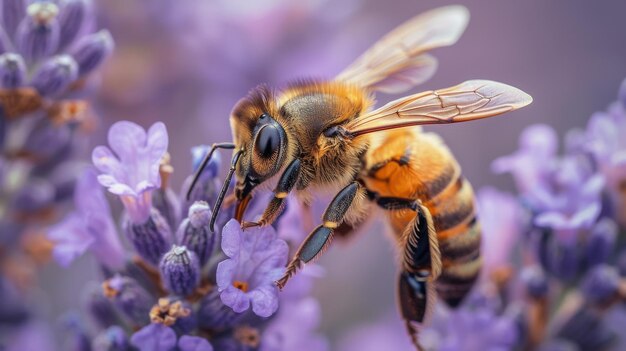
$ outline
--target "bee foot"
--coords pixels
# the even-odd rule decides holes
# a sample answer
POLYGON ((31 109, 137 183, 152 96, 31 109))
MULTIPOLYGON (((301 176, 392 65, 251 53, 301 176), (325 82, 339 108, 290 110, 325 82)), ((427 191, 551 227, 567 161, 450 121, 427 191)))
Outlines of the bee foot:
POLYGON ((263 225, 259 222, 251 222, 245 221, 241 223, 241 228, 245 230, 246 229, 254 227, 262 226, 263 225))

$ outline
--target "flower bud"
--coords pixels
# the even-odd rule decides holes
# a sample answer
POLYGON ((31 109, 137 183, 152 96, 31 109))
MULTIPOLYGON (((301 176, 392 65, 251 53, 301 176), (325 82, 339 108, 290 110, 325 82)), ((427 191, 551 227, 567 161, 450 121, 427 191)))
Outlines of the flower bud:
POLYGON ((131 278, 119 275, 117 275, 103 282, 103 291, 105 296, 112 300, 115 305, 121 312, 125 316, 137 326, 144 325, 149 322, 149 312, 152 306, 153 300, 148 292, 144 288, 131 278))
POLYGON ((616 268, 605 264, 601 264, 588 271, 581 285, 581 289, 587 300, 587 301, 593 305, 606 305, 611 303, 618 296, 620 283, 621 278, 616 268))
POLYGON ((17 88, 23 85, 26 73, 26 66, 23 59, 20 55, 12 53, 7 53, 0 55, 0 87, 8 89, 12 89, 17 88))
POLYGON ((157 266, 163 256, 171 245, 172 236, 171 229, 164 218, 157 210, 151 209, 149 217, 146 222, 137 225, 127 218, 124 225, 124 230, 129 240, 132 244, 136 252, 147 262, 152 265, 157 266))
POLYGON ((27 8, 27 15, 21 22, 18 27, 16 37, 16 47, 26 60, 34 62, 55 52, 58 46, 59 38, 59 27, 57 19, 58 11, 57 5, 49 1, 42 1, 30 4, 27 8))
POLYGON ((119 322, 112 303, 109 299, 105 297, 101 288, 97 284, 88 286, 86 291, 84 304, 88 313, 91 318, 99 328, 106 328, 119 322))
POLYGON ((26 13, 26 8, 27 0, 4 0, 0 2, 1 7, 0 12, 2 15, 2 26, 6 33, 8 37, 14 37, 16 29, 24 17, 26 13))
POLYGON ((590 266, 605 263, 611 254, 616 240, 617 232, 617 225, 610 218, 604 218, 596 224, 592 229, 586 245, 587 257, 587 261, 590 266))
POLYGON ((83 76, 89 73, 98 67, 112 52, 114 45, 113 39, 107 30, 103 30, 85 37, 79 42, 74 50, 73 49, 72 55, 78 64, 79 70, 79 76, 83 76))
POLYGON ((161 276, 164 284, 168 291, 181 296, 189 296, 196 288, 200 281, 200 268, 197 257, 193 252, 188 250, 185 246, 179 246, 173 245, 170 251, 165 254, 162 259, 160 265, 161 276))
POLYGON ((78 67, 73 58, 68 55, 58 55, 47 60, 36 72, 32 80, 32 84, 37 91, 43 96, 53 96, 64 92, 72 82, 76 81, 78 74, 78 67))
POLYGON ((127 351, 131 350, 128 338, 125 332, 121 327, 117 326, 112 326, 107 329, 99 334, 94 340, 92 347, 92 351, 127 351))
POLYGON ((574 313, 570 317, 556 334, 556 337, 570 341, 578 346, 577 350, 607 350, 609 345, 613 344, 617 336, 609 327, 607 323, 603 322, 602 316, 592 309, 585 305, 580 308, 574 313))
MULTIPOLYGON (((191 148, 192 158, 192 167, 194 172, 200 167, 201 163, 208 152, 210 151, 211 147, 206 145, 202 145, 191 148)), ((203 171, 203 175, 208 177, 213 178, 217 176, 221 165, 221 158, 219 153, 214 153, 211 157, 211 159, 208 164, 203 171)))
POLYGON ((52 203, 55 195, 55 190, 50 182, 42 178, 35 178, 29 180, 17 193, 14 199, 13 207, 15 210, 27 213, 31 212, 35 212, 44 208, 52 203))
POLYGON ((227 306, 221 301, 220 295, 216 288, 213 291, 204 297, 200 304, 200 307, 197 313, 199 326, 204 329, 219 330, 230 328, 237 324, 239 321, 245 314, 237 313, 227 306))
POLYGON ((526 267, 522 270, 521 275, 521 279, 525 287, 527 295, 533 298, 537 299, 544 298, 548 294, 549 288, 549 284, 548 279, 544 271, 538 266, 533 266, 529 267, 526 267))
POLYGON ((56 124, 44 116, 41 116, 34 124, 30 131, 25 143, 22 148, 29 154, 35 155, 39 160, 44 161, 51 157, 65 148, 72 141, 73 131, 73 126, 66 124, 56 124))
POLYGON ((73 42, 84 27, 86 26, 93 15, 91 12, 91 0, 66 0, 64 3, 59 15, 60 37, 59 47, 64 48, 69 44, 73 42))
POLYGON ((199 260, 200 267, 203 267, 209 259, 215 246, 216 234, 211 232, 209 228, 209 224, 211 216, 211 211, 209 205, 205 202, 199 201, 190 206, 188 218, 183 221, 179 227, 176 235, 179 242, 195 253, 199 260))

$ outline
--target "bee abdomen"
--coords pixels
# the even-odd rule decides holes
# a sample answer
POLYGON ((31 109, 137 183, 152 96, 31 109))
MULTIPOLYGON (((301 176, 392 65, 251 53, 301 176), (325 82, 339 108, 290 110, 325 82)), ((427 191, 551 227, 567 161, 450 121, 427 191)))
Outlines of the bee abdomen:
POLYGON ((439 295, 451 307, 457 307, 471 289, 480 272, 481 263, 480 250, 481 230, 476 215, 473 190, 469 182, 460 176, 454 183, 449 185, 440 195, 427 202, 431 205, 431 210, 440 248, 443 265, 442 273, 436 281, 436 288, 439 295))

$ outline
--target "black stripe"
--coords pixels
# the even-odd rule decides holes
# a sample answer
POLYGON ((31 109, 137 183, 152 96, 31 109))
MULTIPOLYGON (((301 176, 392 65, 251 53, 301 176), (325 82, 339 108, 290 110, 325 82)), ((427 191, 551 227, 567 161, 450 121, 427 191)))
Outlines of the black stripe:
MULTIPOLYGON (((425 184, 425 192, 428 198, 434 198, 445 190, 451 183, 455 181, 455 177, 457 174, 455 164, 452 162, 448 162, 447 166, 437 178, 425 184)), ((458 176, 456 182, 462 181, 462 177, 458 176)))
POLYGON ((450 268, 464 265, 473 264, 476 260, 480 259, 480 255, 478 253, 472 260, 464 263, 458 263, 453 265, 453 266, 443 270, 437 281, 442 284, 461 285, 470 283, 474 281, 480 272, 480 268, 476 270, 476 272, 470 275, 456 275, 450 268))
POLYGON ((450 307, 454 308, 460 305, 463 300, 471 290, 474 284, 475 280, 471 282, 466 284, 441 284, 438 280, 436 283, 436 289, 438 296, 446 302, 450 307))
MULTIPOLYGON (((436 230, 439 232, 450 229, 465 221, 468 217, 474 213, 473 197, 467 197, 466 202, 461 204, 452 211, 445 211, 434 216, 433 219, 435 226, 436 230)), ((445 203, 438 206, 439 209, 445 206, 445 203)))
POLYGON ((465 261, 467 257, 472 257, 478 253, 480 249, 481 239, 481 229, 474 217, 472 221, 472 225, 469 225, 466 232, 456 235, 455 236, 439 242, 439 245, 442 256, 454 261, 465 261))

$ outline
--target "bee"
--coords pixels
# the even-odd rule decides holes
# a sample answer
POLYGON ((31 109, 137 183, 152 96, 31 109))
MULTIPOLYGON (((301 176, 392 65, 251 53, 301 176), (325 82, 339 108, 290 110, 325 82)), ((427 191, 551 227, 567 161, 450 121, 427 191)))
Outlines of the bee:
POLYGON ((509 85, 487 80, 471 80, 449 88, 412 94, 374 109, 375 92, 399 93, 423 82, 432 76, 437 66, 437 60, 427 52, 432 49, 454 44, 465 29, 469 18, 468 10, 461 6, 448 6, 420 14, 386 35, 333 80, 297 80, 280 92, 261 85, 234 106, 230 118, 234 142, 214 144, 197 171, 196 178, 217 149, 234 149, 231 166, 213 210, 212 228, 234 173, 236 177, 234 195, 237 201, 235 216, 240 222, 253 193, 260 185, 273 190, 274 194, 258 222, 242 221, 242 228, 269 225, 278 218, 289 194, 294 193, 306 206, 321 191, 332 191, 336 194, 324 212, 321 222, 305 239, 286 268, 284 276, 275 283, 281 290, 298 269, 319 257, 330 244, 334 233, 358 227, 370 213, 378 209, 386 216, 399 250, 398 301, 401 314, 414 344, 419 348, 418 330, 431 309, 436 295, 453 308, 459 305, 471 288, 479 273, 481 265, 480 248, 481 231, 474 204, 474 195, 470 183, 462 176, 460 166, 439 136, 421 130, 421 125, 454 123, 482 119, 518 109, 532 102, 530 95, 509 85))

